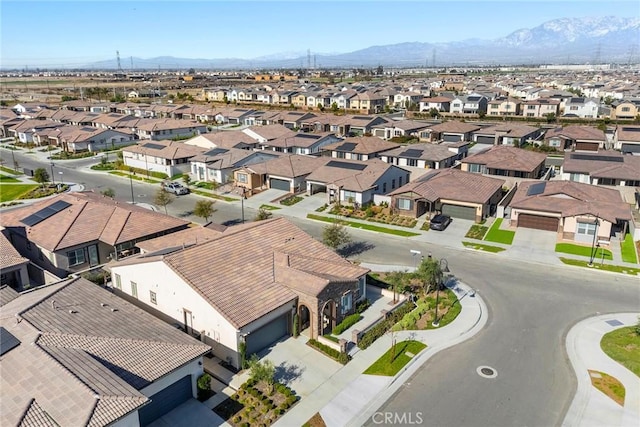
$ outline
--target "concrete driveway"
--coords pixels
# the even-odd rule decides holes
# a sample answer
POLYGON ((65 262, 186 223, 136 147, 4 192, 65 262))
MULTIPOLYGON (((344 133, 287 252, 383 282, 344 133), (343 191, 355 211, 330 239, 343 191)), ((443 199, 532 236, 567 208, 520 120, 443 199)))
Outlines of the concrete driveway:
POLYGON ((275 189, 267 189, 245 200, 245 206, 251 207, 257 209, 263 204, 273 204, 272 201, 278 198, 283 196, 288 193, 287 191, 275 189))
POLYGON ((557 232, 540 230, 522 227, 517 227, 513 242, 510 248, 502 254, 512 257, 517 257, 521 259, 543 259, 547 262, 554 264, 562 264, 555 252, 555 246, 558 240, 558 236, 557 232))
POLYGON ((210 409, 202 403, 195 399, 190 399, 174 409, 160 418, 149 424, 149 427, 166 427, 179 426, 202 427, 208 427, 228 425, 225 421, 216 414, 210 409))
POLYGON ((474 223, 474 221, 457 218, 452 218, 452 221, 445 230, 441 231, 435 230, 429 230, 425 235, 426 240, 432 243, 443 244, 447 244, 447 242, 460 242, 465 236, 469 229, 474 223))

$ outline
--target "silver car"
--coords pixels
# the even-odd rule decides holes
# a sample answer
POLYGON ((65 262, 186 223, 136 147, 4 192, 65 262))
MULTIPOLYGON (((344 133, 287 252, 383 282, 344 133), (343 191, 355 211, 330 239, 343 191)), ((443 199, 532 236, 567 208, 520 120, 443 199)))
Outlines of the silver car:
POLYGON ((175 182, 168 182, 162 184, 162 188, 166 191, 177 195, 182 195, 189 194, 189 189, 182 185, 182 184, 175 182))

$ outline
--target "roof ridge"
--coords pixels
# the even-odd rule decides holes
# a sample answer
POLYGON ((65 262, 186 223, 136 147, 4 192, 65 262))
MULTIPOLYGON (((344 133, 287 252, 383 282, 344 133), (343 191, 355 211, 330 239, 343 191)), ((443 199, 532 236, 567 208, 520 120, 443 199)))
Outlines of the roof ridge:
MULTIPOLYGON (((133 213, 133 211, 122 209, 126 212, 126 216, 120 229, 116 236, 116 238, 112 241, 114 242, 114 246, 117 246, 117 241, 118 243, 119 238, 123 232, 126 225, 128 221, 133 213)), ((109 221, 107 221, 107 225, 108 224, 113 214, 117 211, 119 207, 115 205, 115 209, 113 209, 113 213, 109 217, 109 221)), ((103 230, 104 232, 104 227, 103 230)))
POLYGON ((69 223, 69 225, 65 231, 62 234, 59 240, 53 246, 54 251, 58 249, 58 245, 62 242, 67 234, 70 230, 73 225, 77 220, 79 216, 84 210, 88 203, 89 202, 85 199, 86 200, 82 200, 81 204, 75 205, 77 204, 73 204, 68 208, 72 208, 76 206, 81 206, 81 207, 73 220, 69 223))
MULTIPOLYGON (((109 337, 93 335, 73 334, 68 333, 52 332, 45 332, 40 334, 40 336, 46 336, 73 337, 83 338, 96 340, 109 341, 121 342, 142 343, 147 343, 161 345, 166 345, 175 347, 177 346, 182 347, 197 348, 201 347, 199 345, 191 344, 184 344, 161 341, 154 340, 140 339, 116 337, 109 337)), ((75 348, 82 349, 81 347, 63 347, 66 348, 75 348)))
MULTIPOLYGON (((80 277, 76 277, 53 292, 43 297, 37 301, 30 305, 26 307, 15 315, 19 317, 24 321, 28 323, 36 330, 41 333, 39 329, 34 325, 26 319, 22 317, 22 315, 36 306, 44 302, 44 300, 49 298, 58 293, 69 286, 73 283, 80 279, 80 277)), ((60 283, 52 283, 54 284, 46 285, 34 289, 30 291, 34 292, 40 289, 44 289, 50 286, 54 286, 60 283)))

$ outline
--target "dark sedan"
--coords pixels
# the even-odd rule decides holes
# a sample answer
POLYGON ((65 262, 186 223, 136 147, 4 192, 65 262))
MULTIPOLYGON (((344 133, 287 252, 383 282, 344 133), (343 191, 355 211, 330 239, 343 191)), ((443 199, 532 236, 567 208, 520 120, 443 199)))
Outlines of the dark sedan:
POLYGON ((451 217, 450 217, 446 215, 438 214, 431 219, 430 224, 430 229, 441 231, 443 231, 450 224, 452 220, 451 217))

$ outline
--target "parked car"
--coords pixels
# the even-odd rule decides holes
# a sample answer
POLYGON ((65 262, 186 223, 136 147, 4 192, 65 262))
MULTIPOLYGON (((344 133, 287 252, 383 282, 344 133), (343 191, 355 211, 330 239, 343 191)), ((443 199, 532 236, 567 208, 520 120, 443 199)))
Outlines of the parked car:
POLYGON ((452 220, 449 216, 441 214, 439 214, 435 216, 430 220, 430 229, 441 231, 442 231, 450 224, 452 220))
POLYGON ((189 189, 181 184, 176 182, 164 182, 161 184, 163 189, 168 192, 178 195, 182 195, 189 194, 189 189))

